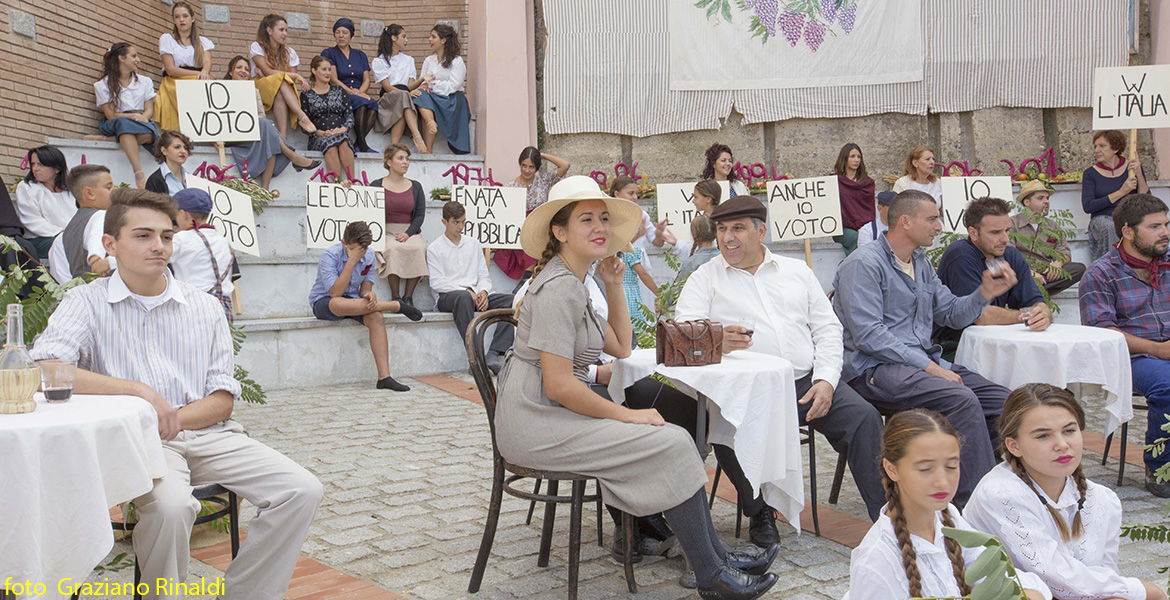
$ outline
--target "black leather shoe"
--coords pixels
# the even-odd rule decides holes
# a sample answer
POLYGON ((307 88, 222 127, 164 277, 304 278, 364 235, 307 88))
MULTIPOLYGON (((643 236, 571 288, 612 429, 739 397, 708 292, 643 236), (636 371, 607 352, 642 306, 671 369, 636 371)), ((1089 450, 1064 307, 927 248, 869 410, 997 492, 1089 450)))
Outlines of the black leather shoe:
POLYGON ((663 517, 662 513, 656 513, 638 519, 637 524, 640 534, 644 537, 650 537, 657 540, 665 540, 674 536, 673 532, 663 517))
POLYGON ((779 535, 772 507, 765 506, 758 514, 750 517, 750 521, 749 536, 752 543, 761 548, 767 548, 779 543, 779 535))
POLYGON ((750 575, 725 564, 718 571, 714 582, 710 587, 698 587, 700 598, 711 600, 753 600, 763 595, 775 584, 778 578, 776 574, 769 573, 759 576, 750 575))
MULTIPOLYGON (((620 524, 615 526, 611 551, 612 558, 620 564, 624 564, 625 560, 625 552, 626 546, 623 528, 620 524)), ((640 537, 635 527, 634 532, 634 537, 632 563, 638 563, 643 560, 643 556, 640 552, 640 537)))
POLYGON ((726 560, 727 564, 750 575, 762 575, 768 572, 769 568, 779 553, 780 545, 774 544, 761 552, 741 551, 728 551, 726 560))

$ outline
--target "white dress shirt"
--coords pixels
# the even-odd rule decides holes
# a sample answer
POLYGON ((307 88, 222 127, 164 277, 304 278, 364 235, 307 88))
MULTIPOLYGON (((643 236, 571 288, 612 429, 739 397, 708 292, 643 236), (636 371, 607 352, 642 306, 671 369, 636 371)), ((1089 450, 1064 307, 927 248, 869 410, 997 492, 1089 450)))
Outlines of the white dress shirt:
POLYGON ((475 292, 490 292, 492 287, 490 273, 480 242, 469 236, 461 234, 459 244, 454 243, 444 233, 427 246, 426 258, 430 288, 436 304, 441 293, 460 291, 470 289, 475 292))
MULTIPOLYGON (((175 234, 173 238, 173 250, 170 263, 174 271, 175 278, 205 293, 209 293, 214 289, 216 281, 211 261, 211 257, 206 246, 194 230, 185 230, 175 234)), ((215 256, 220 275, 224 276, 221 289, 224 294, 230 295, 234 289, 230 274, 232 255, 230 244, 217 230, 204 229, 200 231, 207 239, 215 256)))
POLYGON ((74 196, 67 190, 53 192, 41 183, 21 180, 17 185, 15 197, 15 208, 27 232, 30 237, 50 237, 58 235, 68 224, 77 210, 74 196))
POLYGON ((421 75, 434 74, 434 79, 430 85, 430 91, 441 96, 449 96, 453 93, 463 91, 466 74, 466 67, 462 57, 454 57, 449 68, 444 68, 438 60, 437 55, 433 54, 424 59, 421 75))
MULTIPOLYGON (((1147 595, 1140 579, 1120 575, 1117 567, 1122 508, 1114 491, 1089 480, 1082 515, 1083 533, 1081 537, 1063 543, 1052 517, 1035 492, 1004 463, 999 463, 979 482, 964 510, 965 517, 980 530, 998 536, 1017 568, 1037 573, 1061 600, 1091 600, 1109 597, 1130 600, 1144 600, 1147 595)), ((1075 482, 1070 475, 1059 498, 1053 504, 1071 528, 1079 496, 1075 482)))
POLYGON ((866 244, 876 240, 877 238, 874 234, 875 228, 877 237, 888 230, 888 225, 882 222, 880 217, 871 222, 864 224, 858 231, 857 247, 859 248, 866 244))
MULTIPOLYGON (((909 597, 909 582, 903 565, 901 548, 896 537, 891 519, 886 515, 884 506, 881 517, 873 525, 857 548, 852 551, 850 563, 850 590, 848 596, 851 600, 903 600, 909 597)), ((910 539, 917 556, 917 565, 920 573, 923 597, 960 597, 960 589, 954 575, 952 563, 946 551, 942 520, 936 513, 934 539, 933 543, 911 533, 910 539)), ((1041 592, 1046 600, 1051 600, 1052 594, 1040 578, 1019 568, 1018 573, 1023 587, 1041 592)), ((952 504, 947 508, 956 529, 975 530, 963 518, 952 504)), ((981 554, 982 548, 963 548, 964 567, 969 567, 981 554)))
POLYGON ((763 262, 755 274, 730 266, 720 254, 697 269, 686 282, 676 307, 675 319, 679 321, 706 319, 728 326, 754 321, 753 351, 782 357, 792 362, 797 380, 813 372, 815 378, 837 387, 843 364, 843 331, 828 299, 812 271, 802 261, 773 255, 765 246, 763 262))
POLYGON ((151 298, 134 297, 121 278, 119 269, 113 275, 67 291, 31 351, 34 360, 57 359, 74 362, 82 355, 91 372, 146 383, 173 406, 182 407, 221 389, 238 398, 241 385, 235 380, 232 339, 223 308, 216 299, 164 273, 168 283, 164 294, 151 298))
MULTIPOLYGON (((262 46, 257 41, 253 41, 249 48, 249 57, 252 62, 251 75, 253 78, 260 77, 262 74, 255 65, 257 57, 265 57, 266 55, 262 46)), ((290 46, 286 46, 288 61, 289 68, 300 66, 299 57, 295 50, 290 46)))
MULTIPOLYGON (((92 214, 84 230, 82 238, 82 246, 86 253, 87 260, 92 257, 104 258, 108 260, 110 270, 116 269, 116 257, 108 257, 101 240, 104 232, 105 209, 92 214)), ((63 283, 72 279, 71 268, 64 247, 64 235, 59 235, 54 239, 49 252, 49 267, 50 273, 57 282, 63 283)))
MULTIPOLYGON (((160 55, 171 55, 175 66, 182 68, 195 69, 195 51, 193 46, 187 46, 180 44, 169 32, 161 35, 159 39, 159 51, 160 55)), ((199 36, 203 51, 211 51, 215 47, 211 40, 205 37, 199 36)))
POLYGON ((387 58, 381 55, 374 58, 371 64, 375 84, 380 86, 383 80, 388 80, 389 85, 408 85, 409 80, 418 78, 417 70, 414 59, 402 52, 387 58))
MULTIPOLYGON (((136 74, 130 85, 120 90, 118 106, 114 108, 116 112, 144 112, 145 101, 154 99, 157 95, 151 78, 141 74, 136 74)), ((109 89, 108 78, 104 78, 93 85, 95 92, 96 104, 99 108, 112 100, 109 89)))

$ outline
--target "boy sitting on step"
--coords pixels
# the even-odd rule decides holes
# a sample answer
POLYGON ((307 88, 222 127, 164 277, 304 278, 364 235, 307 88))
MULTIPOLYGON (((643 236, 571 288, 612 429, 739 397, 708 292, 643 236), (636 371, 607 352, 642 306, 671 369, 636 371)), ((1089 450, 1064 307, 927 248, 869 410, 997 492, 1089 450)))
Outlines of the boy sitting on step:
POLYGON ((49 272, 58 282, 63 283, 88 272, 103 276, 116 269, 116 259, 108 256, 102 242, 106 211, 109 207, 113 183, 108 167, 96 164, 82 164, 71 169, 67 176, 67 186, 77 202, 79 208, 60 235, 54 240, 49 253, 49 272))
POLYGON ((372 288, 376 273, 374 269, 374 252, 368 248, 372 242, 372 234, 367 223, 354 221, 348 224, 343 234, 342 242, 326 249, 319 260, 317 278, 310 292, 309 300, 315 317, 322 320, 335 321, 347 318, 363 323, 369 330, 369 340, 378 373, 376 388, 397 391, 409 391, 409 387, 391 378, 388 363, 388 341, 383 312, 399 312, 414 322, 422 320, 422 311, 404 302, 379 300, 372 288))
MULTIPOLYGON (((466 213, 463 204, 449 200, 442 209, 442 221, 446 232, 427 247, 427 265, 431 290, 438 311, 452 313, 462 341, 476 311, 512 307, 513 295, 503 293, 491 293, 492 281, 482 247, 478 240, 462 234, 466 219, 466 213)), ((503 363, 502 356, 512 346, 514 329, 510 326, 498 326, 485 363, 493 373, 498 373, 503 363)))
POLYGON ((170 262, 175 278, 217 298, 224 310, 229 323, 233 320, 231 295, 234 288, 230 275, 234 255, 228 242, 208 221, 212 207, 212 200, 205 190, 194 188, 185 188, 173 196, 178 206, 178 231, 173 238, 173 252, 170 262))

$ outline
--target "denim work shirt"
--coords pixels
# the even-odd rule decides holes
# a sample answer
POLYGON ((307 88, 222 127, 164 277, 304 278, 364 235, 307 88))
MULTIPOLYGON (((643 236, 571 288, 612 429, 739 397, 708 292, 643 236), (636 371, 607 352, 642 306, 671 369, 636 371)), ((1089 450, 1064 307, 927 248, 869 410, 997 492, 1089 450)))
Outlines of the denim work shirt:
POLYGON ((898 265, 885 234, 876 241, 860 248, 843 261, 835 275, 833 307, 844 328, 845 359, 842 380, 848 382, 872 367, 887 363, 904 364, 924 370, 931 361, 941 364, 942 348, 933 343, 931 336, 934 324, 960 329, 973 323, 989 303, 978 290, 967 296, 957 297, 942 284, 927 259, 923 248, 916 248, 911 256, 915 278, 910 278, 898 265))

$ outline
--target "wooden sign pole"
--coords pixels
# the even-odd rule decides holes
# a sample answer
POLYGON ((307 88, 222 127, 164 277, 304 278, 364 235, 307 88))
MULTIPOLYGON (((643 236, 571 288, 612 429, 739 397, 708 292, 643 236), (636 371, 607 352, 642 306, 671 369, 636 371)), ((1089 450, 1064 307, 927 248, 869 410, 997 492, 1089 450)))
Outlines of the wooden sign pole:
POLYGON ((1129 134, 1128 155, 1127 160, 1130 161, 1130 166, 1129 171, 1130 177, 1136 177, 1136 170, 1132 163, 1136 158, 1136 146, 1137 128, 1131 128, 1129 134))
POLYGON ((806 263, 809 268, 812 268, 812 264, 811 243, 809 239, 804 239, 804 251, 806 263))

